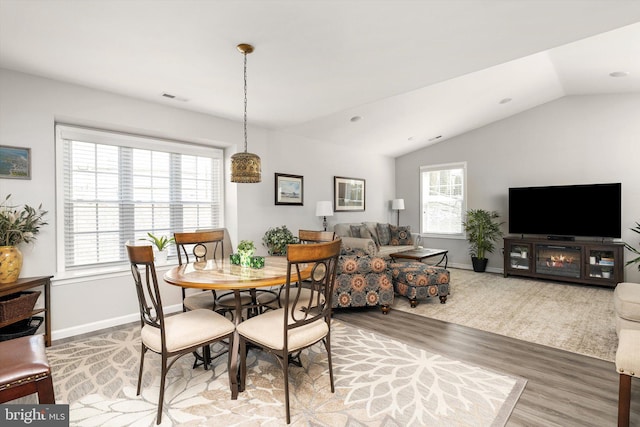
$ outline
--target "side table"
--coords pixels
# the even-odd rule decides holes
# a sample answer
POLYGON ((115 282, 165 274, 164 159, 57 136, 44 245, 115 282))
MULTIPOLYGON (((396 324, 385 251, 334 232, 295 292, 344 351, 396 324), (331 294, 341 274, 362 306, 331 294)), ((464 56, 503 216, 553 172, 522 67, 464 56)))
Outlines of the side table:
POLYGON ((0 328, 28 318, 39 313, 44 312, 45 318, 45 331, 44 338, 46 347, 51 346, 50 296, 50 279, 54 276, 39 276, 41 277, 19 278, 16 282, 4 284, 0 284, 0 297, 17 293, 29 289, 41 286, 44 288, 44 308, 36 308, 30 313, 20 318, 11 319, 10 321, 0 322, 0 328))

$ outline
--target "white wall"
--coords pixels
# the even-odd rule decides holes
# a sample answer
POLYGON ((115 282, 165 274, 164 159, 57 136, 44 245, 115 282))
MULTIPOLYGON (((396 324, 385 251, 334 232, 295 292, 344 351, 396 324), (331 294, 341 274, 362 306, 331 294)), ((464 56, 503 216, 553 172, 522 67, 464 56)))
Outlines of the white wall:
MULTIPOLYGON (((32 180, 0 179, 0 198, 10 193, 15 204, 43 205, 50 213, 48 217, 49 225, 43 228, 35 244, 30 246, 22 245, 24 264, 21 277, 56 274, 56 256, 55 207, 56 203, 54 122, 61 122, 144 135, 158 136, 225 148, 226 160, 243 144, 242 123, 236 122, 74 85, 0 69, 0 144, 32 148, 32 180)), ((333 199, 333 175, 367 179, 367 210, 359 213, 344 213, 331 217, 331 221, 389 220, 391 214, 387 202, 394 197, 394 161, 390 158, 328 145, 250 126, 248 150, 262 157, 263 182, 259 184, 232 184, 226 179, 225 226, 229 229, 234 246, 241 239, 252 239, 262 251, 261 238, 268 227, 286 225, 294 232, 303 227, 319 229, 322 223, 315 215, 315 201, 333 199), (304 206, 274 206, 274 172, 304 175, 304 206)), ((98 278, 54 279, 51 297, 53 340, 137 319, 137 303, 130 273, 127 268, 123 273, 102 276, 98 278)), ((164 291, 164 305, 176 305, 180 302, 179 289, 167 286, 164 291)))
MULTIPOLYGON (((404 197, 406 210, 402 214, 403 222, 419 229, 419 166, 463 161, 467 161, 468 208, 480 208, 499 211, 503 220, 508 221, 508 187, 525 186, 622 182, 623 195, 622 218, 622 240, 629 242, 635 247, 640 247, 640 237, 629 230, 640 218, 640 94, 566 97, 520 114, 401 157, 396 160, 396 184, 398 197, 404 197)), ((450 249, 449 261, 454 265, 470 267, 466 240, 442 239, 428 239, 425 245, 450 249)), ((501 251, 496 251, 489 259, 489 268, 494 271, 502 271, 501 251)), ((640 282, 637 265, 625 268, 627 280, 640 282)), ((550 205, 550 214, 563 214, 553 212, 550 205)))

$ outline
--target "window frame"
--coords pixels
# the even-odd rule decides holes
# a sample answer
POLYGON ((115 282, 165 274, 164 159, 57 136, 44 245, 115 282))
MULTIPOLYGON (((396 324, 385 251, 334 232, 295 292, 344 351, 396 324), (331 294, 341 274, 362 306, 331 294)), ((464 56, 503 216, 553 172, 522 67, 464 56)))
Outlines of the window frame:
MULTIPOLYGON (((149 136, 136 135, 122 132, 84 127, 62 123, 55 123, 56 187, 56 241, 57 277, 76 276, 113 271, 118 271, 128 268, 128 263, 122 260, 118 261, 66 267, 65 216, 65 173, 67 166, 65 162, 65 140, 71 140, 121 147, 167 153, 181 155, 205 157, 220 160, 219 181, 216 185, 219 203, 218 222, 217 226, 224 227, 225 196, 224 173, 225 164, 224 149, 220 147, 203 145, 172 139, 149 136)), ((124 171, 120 168, 119 175, 124 171)))
POLYGON ((461 239, 466 239, 466 233, 462 224, 465 218, 467 207, 467 161, 458 162, 430 165, 425 165, 420 167, 419 179, 420 199, 420 233, 422 237, 438 238, 461 239), (448 233, 428 231, 424 229, 427 225, 424 220, 425 214, 425 200, 423 199, 424 191, 424 174, 436 171, 452 170, 453 169, 462 169, 463 176, 462 183, 461 223, 460 225, 461 231, 458 233, 448 233))

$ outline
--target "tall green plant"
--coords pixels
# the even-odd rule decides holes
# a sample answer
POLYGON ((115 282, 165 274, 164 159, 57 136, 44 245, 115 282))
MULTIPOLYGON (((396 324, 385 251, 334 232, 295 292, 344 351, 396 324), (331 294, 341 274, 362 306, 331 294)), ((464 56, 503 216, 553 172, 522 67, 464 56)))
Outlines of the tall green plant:
POLYGON ((495 247, 494 242, 498 240, 503 234, 500 228, 504 222, 498 222, 499 214, 495 211, 490 212, 482 209, 472 209, 467 211, 466 216, 466 220, 462 223, 467 235, 467 239, 470 245, 469 251, 470 255, 481 259, 486 258, 486 254, 494 251, 495 247))
MULTIPOLYGON (((637 249, 633 247, 627 243, 625 243, 625 248, 639 256, 629 261, 625 264, 627 266, 636 263, 638 263, 638 269, 640 272, 640 249, 637 249)), ((631 228, 630 230, 640 234, 640 223, 636 222, 636 226, 635 228, 631 228)))

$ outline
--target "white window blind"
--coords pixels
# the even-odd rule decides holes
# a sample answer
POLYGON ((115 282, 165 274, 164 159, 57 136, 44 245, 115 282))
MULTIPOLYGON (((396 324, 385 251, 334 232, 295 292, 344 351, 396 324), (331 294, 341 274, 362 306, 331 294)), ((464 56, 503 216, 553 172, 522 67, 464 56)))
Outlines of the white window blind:
POLYGON ((425 166, 420 168, 421 204, 422 208, 421 221, 421 233, 437 237, 464 237, 463 221, 466 210, 466 163, 425 166))
POLYGON ((125 242, 148 237, 147 232, 170 237, 176 231, 188 231, 200 228, 216 228, 223 225, 223 150, 164 140, 59 125, 56 127, 58 164, 62 169, 62 188, 64 224, 64 261, 62 269, 102 266, 126 261, 125 242))

